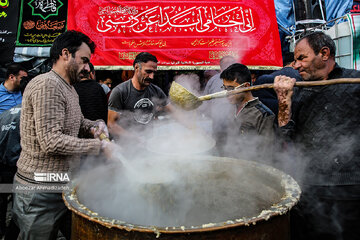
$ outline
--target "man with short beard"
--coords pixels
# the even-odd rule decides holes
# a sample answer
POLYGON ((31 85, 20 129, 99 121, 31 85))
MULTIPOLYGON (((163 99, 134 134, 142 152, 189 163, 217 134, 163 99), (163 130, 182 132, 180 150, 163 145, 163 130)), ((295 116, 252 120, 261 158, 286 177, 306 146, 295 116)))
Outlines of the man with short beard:
POLYGON ((6 80, 0 86, 0 113, 13 107, 19 104, 21 104, 22 99, 22 95, 20 89, 20 85, 21 81, 23 78, 28 76, 26 69, 23 67, 18 63, 13 63, 8 66, 6 74, 6 80))
POLYGON ((94 137, 96 138, 103 132, 107 135, 107 129, 103 120, 93 121, 84 118, 80 109, 78 96, 72 84, 79 82, 79 72, 85 69, 89 71, 89 60, 96 46, 85 34, 75 31, 67 31, 56 38, 50 50, 50 57, 54 65, 50 72, 37 76, 28 84, 23 96, 20 124, 21 145, 22 149, 17 165, 18 169, 14 179, 15 189, 31 189, 27 191, 15 191, 13 214, 14 220, 20 229, 19 239, 55 239, 60 226, 62 234, 68 239, 70 238, 70 227, 66 221, 70 218, 70 213, 63 202, 61 194, 62 187, 71 179, 71 171, 76 167, 79 160, 79 154, 99 154, 102 149, 106 154, 110 154, 113 147, 112 143, 107 142, 96 139, 83 139, 78 138, 79 131, 92 132, 94 137), (56 174, 64 177, 57 180, 49 178, 49 174, 56 174), (36 191, 36 189, 45 189, 54 190, 54 192, 44 191, 36 191))
POLYGON ((153 55, 146 52, 142 52, 136 56, 133 65, 135 70, 134 75, 131 79, 120 84, 113 89, 110 96, 108 105, 109 107, 109 121, 108 123, 110 131, 114 136, 129 136, 134 137, 138 133, 142 133, 145 127, 149 126, 155 115, 160 110, 173 111, 164 92, 157 86, 152 83, 155 74, 157 70, 157 58, 153 55), (120 124, 118 125, 116 121, 119 119, 120 124), (133 133, 129 134, 129 129, 133 133))

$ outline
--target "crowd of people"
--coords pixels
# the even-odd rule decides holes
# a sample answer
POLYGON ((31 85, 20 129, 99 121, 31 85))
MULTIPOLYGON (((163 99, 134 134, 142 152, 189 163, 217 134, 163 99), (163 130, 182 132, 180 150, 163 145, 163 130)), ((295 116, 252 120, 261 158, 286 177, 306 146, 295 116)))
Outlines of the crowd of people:
MULTIPOLYGON (((335 43, 329 36, 321 32, 313 32, 305 35, 297 41, 291 60, 285 60, 283 69, 252 79, 251 71, 232 56, 224 56, 220 62, 220 72, 207 71, 207 80, 203 94, 245 88, 255 84, 274 83, 274 89, 240 93, 206 103, 197 110, 213 121, 213 136, 217 143, 215 155, 240 157, 251 149, 255 151, 251 159, 282 168, 280 161, 286 161, 287 168, 282 169, 297 179, 302 189, 301 199, 291 212, 291 239, 357 239, 360 234, 360 127, 360 84, 339 84, 302 88, 294 87, 296 81, 315 81, 342 78, 360 78, 360 71, 340 67, 335 61, 335 43), (303 167, 301 176, 296 175, 299 165, 303 167)), ((117 145, 99 137, 103 133, 107 138, 138 142, 143 142, 141 135, 145 128, 151 128, 160 114, 169 114, 185 125, 180 109, 168 99, 167 93, 153 82, 157 72, 158 58, 147 52, 138 53, 133 63, 134 70, 127 80, 114 87, 110 78, 98 83, 94 66, 89 62, 96 46, 88 36, 76 31, 67 31, 56 38, 50 50, 50 58, 53 64, 51 71, 29 79, 27 71, 19 62, 9 65, 5 80, 0 86, 0 177, 1 183, 12 183, 16 186, 56 185, 63 186, 67 181, 52 182, 38 178, 39 174, 50 173, 71 174, 79 168, 80 155, 98 155, 103 153, 110 159, 117 145)), ((60 232, 66 239, 70 239, 71 218, 59 192, 16 191, 12 193, 1 193, 0 206, 0 234, 9 239, 56 239, 60 232), (6 216, 8 204, 12 204, 12 218, 7 227, 6 216)))

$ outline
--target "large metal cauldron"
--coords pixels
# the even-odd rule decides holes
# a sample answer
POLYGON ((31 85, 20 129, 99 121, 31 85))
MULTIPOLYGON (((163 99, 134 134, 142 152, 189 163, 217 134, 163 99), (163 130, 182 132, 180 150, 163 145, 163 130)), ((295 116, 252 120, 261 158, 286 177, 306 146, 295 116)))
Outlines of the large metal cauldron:
MULTIPOLYGON (((113 167, 104 167, 101 171, 91 172, 74 183, 72 188, 63 194, 66 206, 72 211, 72 239, 81 239, 85 240, 98 239, 137 239, 141 240, 150 239, 239 239, 253 240, 257 239, 276 240, 290 239, 289 218, 289 211, 297 202, 300 196, 300 188, 293 178, 274 168, 253 162, 236 159, 208 156, 206 157, 194 157, 194 159, 187 159, 187 165, 191 162, 196 165, 199 159, 207 164, 203 171, 192 172, 190 166, 180 180, 186 186, 181 191, 191 189, 194 185, 195 192, 192 196, 193 200, 190 209, 184 214, 175 212, 174 219, 178 215, 185 215, 185 222, 178 225, 171 225, 172 219, 166 223, 158 222, 159 225, 145 223, 143 219, 131 220, 101 216, 96 209, 100 201, 105 201, 108 197, 107 186, 97 187, 96 181, 100 178, 110 180, 111 176, 123 176, 120 170, 113 167), (102 198, 96 199, 88 206, 82 203, 88 202, 83 192, 88 192, 84 187, 90 185, 95 188, 91 191, 98 191, 103 194, 102 198)), ((155 196, 163 196, 159 200, 164 208, 171 211, 170 207, 176 209, 177 199, 171 199, 172 190, 168 188, 165 195, 155 192, 154 196, 148 195, 149 199, 155 196)), ((146 183, 144 189, 153 186, 158 186, 159 183, 146 183)), ((164 190, 169 183, 165 181, 158 190, 164 190)), ((109 212, 117 210, 115 206, 109 204, 109 212)), ((126 191, 118 194, 127 195, 126 191)), ((162 166, 167 163, 159 161, 162 166)))

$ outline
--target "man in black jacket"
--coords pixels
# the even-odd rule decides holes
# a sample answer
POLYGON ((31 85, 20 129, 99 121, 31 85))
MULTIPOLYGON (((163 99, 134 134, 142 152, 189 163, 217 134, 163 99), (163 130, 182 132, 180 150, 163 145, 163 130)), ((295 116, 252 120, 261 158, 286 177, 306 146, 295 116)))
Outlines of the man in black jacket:
MULTIPOLYGON (((293 168, 299 169, 299 164, 304 164, 304 175, 298 179, 301 185, 303 193, 299 203, 292 213, 292 230, 293 239, 357 239, 360 235, 360 149, 359 145, 360 139, 360 84, 346 84, 297 89, 293 89, 295 79, 284 76, 277 76, 274 88, 278 96, 279 106, 278 123, 283 135, 294 141, 298 154, 294 157, 293 168)), ((315 32, 305 36, 296 43, 294 54, 295 61, 294 68, 298 70, 304 81, 312 81, 342 78, 360 78, 360 71, 345 69, 338 66, 335 61, 335 45, 332 39, 322 32, 315 32)))
POLYGON ((95 70, 93 64, 89 63, 90 72, 84 69, 80 73, 80 82, 74 84, 74 87, 77 92, 79 96, 79 102, 81 109, 82 113, 86 119, 93 120, 102 119, 106 124, 107 120, 108 111, 107 102, 107 98, 100 84, 95 81, 95 70))
MULTIPOLYGON (((257 85, 269 83, 274 83, 274 80, 276 76, 283 75, 293 78, 294 78, 298 81, 301 81, 301 77, 298 71, 293 68, 294 56, 294 54, 289 52, 289 53, 284 54, 283 59, 283 68, 272 73, 259 76, 254 83, 254 85, 257 85)), ((274 90, 272 89, 259 89, 261 90, 254 91, 253 94, 254 97, 258 97, 261 102, 269 108, 276 116, 278 112, 278 105, 277 96, 274 90)))
MULTIPOLYGON (((18 159, 20 155, 21 150, 20 141, 20 133, 19 129, 20 117, 21 103, 7 110, 0 114, 0 180, 0 184, 12 184, 14 176, 17 170, 16 165, 18 159)), ((6 234, 6 239, 12 239, 17 237, 18 230, 15 224, 14 225, 12 220, 8 229, 6 226, 6 217, 9 201, 10 192, 0 192, 0 237, 6 234)))

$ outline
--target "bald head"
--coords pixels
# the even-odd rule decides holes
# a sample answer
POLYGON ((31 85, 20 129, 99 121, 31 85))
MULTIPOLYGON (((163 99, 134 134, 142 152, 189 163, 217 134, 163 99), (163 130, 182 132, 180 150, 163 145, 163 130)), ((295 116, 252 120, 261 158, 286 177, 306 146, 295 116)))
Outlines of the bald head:
POLYGON ((225 57, 221 58, 220 63, 220 67, 221 71, 223 71, 231 65, 235 63, 236 63, 236 59, 232 56, 223 56, 225 57))

